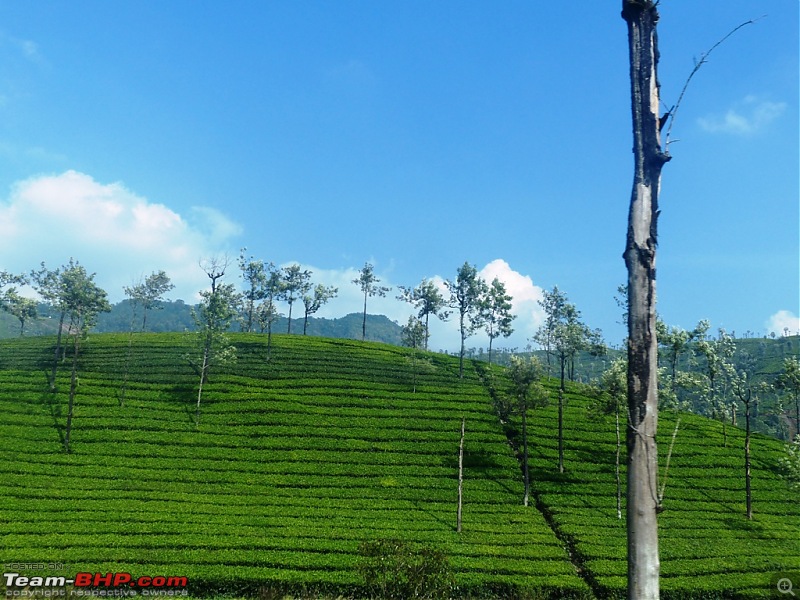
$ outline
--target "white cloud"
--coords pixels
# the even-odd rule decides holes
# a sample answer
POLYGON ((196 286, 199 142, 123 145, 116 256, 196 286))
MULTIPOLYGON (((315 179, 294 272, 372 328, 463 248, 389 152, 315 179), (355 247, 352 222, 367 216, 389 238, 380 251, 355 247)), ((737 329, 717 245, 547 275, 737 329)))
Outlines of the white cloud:
POLYGON ((538 301, 542 299, 542 288, 533 284, 531 277, 513 270, 505 260, 495 259, 480 270, 479 275, 489 283, 496 277, 505 285, 507 291, 512 297, 512 314, 516 315, 513 325, 515 332, 508 340, 497 340, 500 344, 509 347, 515 347, 524 348, 537 329, 544 322, 544 312, 538 301))
POLYGON ((697 119, 698 123, 705 131, 713 133, 726 133, 736 135, 750 135, 758 132, 780 117, 787 108, 787 104, 782 102, 771 102, 752 95, 746 97, 734 107, 725 112, 724 115, 717 114, 697 119))
POLYGON ((800 318, 787 310, 780 310, 769 318, 766 324, 767 332, 773 332, 777 335, 784 336, 784 330, 788 329, 789 335, 800 335, 800 318))
MULTIPOLYGON (((217 210, 209 207, 193 207, 187 219, 164 204, 155 203, 135 194, 120 183, 101 184, 88 175, 72 170, 59 175, 38 177, 15 183, 6 202, 0 201, 0 268, 15 272, 29 272, 43 261, 52 269, 74 257, 90 271, 97 273, 96 280, 116 302, 123 297, 122 288, 157 270, 165 270, 177 287, 168 297, 194 303, 198 290, 207 288, 207 278, 198 264, 201 258, 217 255, 242 231, 242 227, 217 210)), ((514 270, 503 259, 495 259, 478 271, 488 282, 498 276, 513 297, 514 333, 510 338, 496 340, 494 346, 523 348, 544 317, 538 304, 542 291, 529 277, 514 270)), ((316 313, 318 317, 335 318, 362 311, 364 298, 359 286, 352 281, 358 277, 361 265, 327 270, 304 264, 303 268, 312 271, 312 282, 338 287, 338 296, 316 313)), ((368 297, 368 314, 382 314, 402 325, 414 311, 409 304, 397 299, 400 285, 416 286, 419 282, 392 281, 392 264, 384 266, 372 261, 381 285, 392 288, 385 297, 368 297)), ((431 350, 458 351, 460 340, 457 318, 447 321, 431 320, 431 350)), ((467 340, 467 347, 485 347, 489 344, 482 330, 467 340)), ((230 282, 240 283, 234 257, 230 255, 230 282)), ((447 298, 444 278, 438 275, 423 275, 438 285, 447 298)), ((294 306, 293 317, 302 318, 302 304, 294 306)))
MULTIPOLYGON (((542 296, 542 289, 534 285, 530 277, 513 270, 505 260, 495 259, 479 270, 479 276, 489 282, 496 277, 504 283, 508 292, 513 298, 511 312, 517 316, 513 323, 514 332, 510 337, 495 340, 493 346, 522 349, 528 344, 528 340, 543 321, 543 311, 537 302, 542 296)), ((336 319, 350 313, 360 313, 363 309, 364 296, 357 284, 351 282, 359 276, 358 268, 352 267, 331 270, 319 269, 310 264, 302 267, 313 272, 312 282, 336 286, 339 290, 338 297, 321 309, 317 316, 336 319)), ((386 297, 368 297, 367 312, 371 314, 382 314, 402 325, 415 312, 410 304, 397 299, 399 292, 398 285, 415 286, 420 282, 395 282, 387 275, 387 271, 376 265, 375 274, 381 280, 380 285, 392 288, 386 297)), ((437 350, 457 351, 461 345, 457 319, 454 314, 447 323, 432 317, 429 324, 431 333, 430 349, 437 350)), ((488 347, 487 335, 482 330, 466 340, 467 347, 488 347)), ((444 285, 444 278, 438 275, 427 275, 426 277, 435 283, 446 298, 449 294, 444 285)))
POLYGON ((206 278, 198 265, 199 258, 221 252, 228 240, 241 232, 241 228, 216 210, 204 207, 193 208, 191 223, 170 208, 137 195, 119 183, 101 184, 88 175, 74 171, 68 171, 60 175, 36 177, 15 184, 7 201, 0 203, 0 254, 4 262, 0 267, 15 272, 29 271, 43 261, 52 269, 74 257, 98 276, 96 280, 115 301, 122 297, 122 287, 155 270, 165 269, 177 286, 170 297, 193 301, 198 290, 206 286, 206 278))

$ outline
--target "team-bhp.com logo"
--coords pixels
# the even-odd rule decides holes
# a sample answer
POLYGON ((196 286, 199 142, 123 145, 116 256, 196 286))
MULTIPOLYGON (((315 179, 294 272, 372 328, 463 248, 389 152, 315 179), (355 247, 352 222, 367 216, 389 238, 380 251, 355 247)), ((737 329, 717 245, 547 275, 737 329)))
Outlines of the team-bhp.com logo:
POLYGON ((70 585, 69 595, 86 596, 130 596, 139 593, 143 595, 177 595, 175 591, 185 591, 187 584, 187 577, 148 576, 134 577, 129 573, 99 573, 79 572, 72 579, 61 576, 24 576, 18 573, 3 573, 7 597, 66 595, 66 587, 70 585), (43 590, 51 590, 61 593, 47 594, 43 590))

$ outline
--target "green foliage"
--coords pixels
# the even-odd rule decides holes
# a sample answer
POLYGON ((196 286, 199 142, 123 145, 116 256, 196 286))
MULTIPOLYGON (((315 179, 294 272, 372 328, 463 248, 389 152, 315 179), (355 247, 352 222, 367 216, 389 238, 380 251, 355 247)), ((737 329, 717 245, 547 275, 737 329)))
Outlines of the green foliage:
POLYGON ((441 294, 438 288, 431 280, 423 279, 419 286, 413 289, 400 286, 401 294, 398 299, 411 303, 418 311, 417 318, 424 319, 425 335, 425 348, 428 348, 427 344, 429 336, 429 319, 430 315, 437 316, 440 320, 445 321, 449 318, 449 311, 445 310, 448 305, 447 301, 441 294))
POLYGON ((430 599, 449 598, 454 585, 454 580, 447 556, 443 551, 429 545, 420 545, 414 546, 404 541, 396 539, 379 539, 360 543, 359 553, 362 558, 358 568, 372 597, 389 600, 430 599))
POLYGON ((790 489, 796 492, 800 492, 800 435, 798 435, 792 443, 786 446, 786 456, 779 459, 779 463, 782 469, 782 475, 786 481, 790 489))
POLYGON ((162 270, 157 272, 153 272, 146 279, 131 287, 124 287, 124 292, 129 299, 132 311, 134 315, 137 308, 141 307, 142 311, 142 323, 141 330, 145 332, 146 328, 148 310, 159 309, 163 306, 164 295, 175 287, 171 282, 165 271, 162 270))
POLYGON ((291 324, 293 304, 298 298, 301 299, 311 288, 310 278, 312 273, 307 270, 303 270, 299 264, 293 264, 282 269, 280 284, 275 295, 276 299, 286 301, 289 305, 289 309, 287 325, 287 332, 291 334, 291 324))
MULTIPOLYGON (((490 405, 486 388, 471 370, 459 381, 457 358, 420 352, 432 366, 413 395, 407 349, 369 342, 275 335, 273 361, 265 361, 266 335, 232 333, 239 360, 220 367, 206 385, 202 424, 193 425, 191 398, 197 377, 181 357, 191 350, 191 340, 180 334, 143 334, 133 349, 132 380, 125 407, 118 406, 119 361, 127 349, 128 334, 91 335, 81 351, 80 402, 72 455, 63 454, 59 437, 65 420, 66 391, 50 394, 40 372, 52 357, 54 337, 0 340, 0 513, 3 551, 21 561, 68 562, 79 570, 126 571, 141 575, 180 570, 198 592, 274 587, 300 598, 318 590, 333 597, 363 595, 359 547, 365 541, 398 538, 413 547, 428 546, 445 552, 455 581, 453 597, 532 598, 592 597, 563 549, 566 544, 606 598, 625 597, 625 524, 616 519, 614 469, 615 435, 613 421, 588 421, 585 390, 567 383, 566 428, 568 471, 560 475, 555 468, 554 404, 529 413, 531 485, 537 502, 562 537, 557 539, 538 509, 520 506, 523 487, 519 465, 490 405), (454 531, 460 415, 465 414, 471 431, 465 448, 464 530, 460 538, 454 531)), ((697 415, 681 415, 681 430, 675 444, 660 529, 664 598, 680 599, 705 597, 758 598, 777 571, 800 571, 800 505, 780 476, 779 459, 786 456, 783 442, 753 435, 753 522, 743 518, 742 432, 734 428, 728 449, 711 439, 719 424, 697 415)), ((500 368, 484 364, 500 391, 512 385, 500 368)), ((660 436, 667 442, 676 416, 660 414, 660 436)), ((553 394, 558 382, 545 378, 544 387, 553 394)))
POLYGON ((170 571, 177 564, 199 590, 272 586, 304 598, 310 589, 331 595, 360 596, 365 586, 358 572, 361 542, 398 537, 413 547, 430 546, 446 553, 459 596, 474 597, 496 591, 507 597, 525 597, 523 590, 542 590, 552 598, 576 596, 589 592, 540 514, 519 505, 522 488, 517 465, 478 378, 469 373, 457 380, 457 360, 440 354, 418 352, 430 366, 415 395, 409 387, 411 368, 407 349, 368 342, 274 335, 273 360, 266 362, 266 335, 231 333, 239 360, 219 367, 204 387, 203 421, 195 427, 190 396, 198 380, 181 357, 192 349, 192 340, 181 334, 142 334, 133 349, 132 380, 124 408, 117 401, 119 359, 127 350, 128 334, 91 336, 82 355, 80 423, 71 456, 58 451, 58 428, 63 422, 64 394, 43 395, 39 365, 53 341, 45 338, 0 341, 0 454, 0 514, 4 520, 3 548, 21 559, 63 561, 91 570, 170 571), (465 446, 464 529, 460 537, 454 531, 460 415, 470 424, 469 443, 465 446))
POLYGON ((303 330, 304 336, 307 332, 307 328, 309 316, 315 313, 325 304, 330 300, 336 297, 338 290, 336 287, 319 284, 313 288, 313 294, 304 294, 302 298, 305 310, 304 321, 304 328, 303 330))
POLYGON ((507 376, 510 383, 509 390, 509 395, 518 407, 524 406, 531 409, 547 406, 549 398, 549 393, 542 382, 544 375, 544 367, 538 359, 532 356, 528 357, 512 356, 510 366, 507 372, 507 376))
POLYGON ((484 326, 489 339, 489 362, 491 363, 492 341, 499 336, 508 337, 514 332, 511 323, 516 316, 511 314, 512 305, 511 303, 512 297, 506 292, 505 285, 496 277, 486 290, 480 301, 479 309, 484 326))
POLYGON ((20 296, 13 288, 6 291, 3 298, 0 298, 0 306, 20 321, 20 336, 24 335, 24 329, 26 321, 37 318, 37 304, 35 300, 20 296))
POLYGON ((421 348, 427 346, 427 331, 424 324, 416 317, 410 316, 406 325, 401 328, 401 340, 403 345, 415 349, 421 348))
POLYGON ((481 310, 481 302, 487 290, 486 284, 478 275, 476 267, 466 262, 457 270, 456 281, 446 280, 445 284, 450 293, 449 306, 458 312, 461 341, 459 359, 459 377, 463 377, 463 366, 465 351, 465 340, 476 332, 483 324, 483 316, 481 310))
POLYGON ((374 296, 384 297, 391 288, 378 285, 381 281, 374 273, 374 269, 373 265, 367 262, 362 269, 359 270, 359 277, 351 281, 359 286, 364 295, 363 317, 362 326, 362 340, 366 340, 367 298, 374 296))

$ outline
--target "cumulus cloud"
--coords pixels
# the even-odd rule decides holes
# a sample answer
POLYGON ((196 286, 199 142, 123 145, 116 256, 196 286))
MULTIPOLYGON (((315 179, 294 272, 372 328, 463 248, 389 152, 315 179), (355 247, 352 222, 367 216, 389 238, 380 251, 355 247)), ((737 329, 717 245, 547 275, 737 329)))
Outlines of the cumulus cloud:
POLYGON ((697 119, 701 128, 710 133, 726 133, 736 135, 750 135, 758 132, 780 117, 787 108, 786 103, 766 101, 756 96, 748 96, 723 114, 712 115, 697 119))
MULTIPOLYGON (((495 259, 478 271, 478 275, 489 283, 496 277, 505 284, 507 291, 512 297, 512 313, 517 316, 513 323, 514 333, 508 338, 495 340, 493 347, 517 348, 521 350, 528 344, 528 340, 543 321, 544 314, 537 302, 542 296, 542 289, 534 284, 530 276, 517 272, 503 259, 495 259)), ((351 282, 359 276, 359 268, 353 267, 338 269, 319 269, 312 265, 301 265, 313 273, 312 278, 315 283, 336 286, 339 290, 338 296, 316 314, 321 317, 336 318, 351 313, 360 313, 363 309, 364 296, 357 284, 351 282)), ((377 263, 374 274, 381 280, 379 285, 393 288, 385 297, 368 297, 367 310, 368 314, 382 314, 403 326, 415 311, 410 304, 397 299, 400 292, 397 285, 416 286, 419 282, 397 282, 377 263)), ((457 317, 454 313, 446 323, 432 317, 430 321, 430 349, 435 350, 457 351, 460 346, 460 336, 457 317)), ((467 347, 488 347, 486 333, 481 330, 467 340, 467 347)), ((449 293, 444 283, 445 279, 439 275, 427 275, 426 278, 432 281, 447 299, 449 293)))
POLYGON ((800 335, 800 318, 787 310, 780 310, 769 318, 766 324, 767 331, 782 336, 787 329, 789 335, 800 335))
POLYGON ((166 270, 177 286, 172 296, 192 301, 197 291, 206 285, 205 276, 198 266, 199 258, 220 252, 229 240, 241 232, 241 228, 218 211, 205 207, 195 207, 189 220, 163 204, 155 203, 135 194, 120 183, 102 184, 85 174, 74 171, 68 171, 60 175, 36 177, 15 184, 6 202, 0 202, 0 254, 4 262, 0 267, 15 272, 29 271, 43 261, 51 268, 61 265, 71 257, 78 259, 91 272, 97 272, 97 283, 108 291, 112 299, 121 299, 122 287, 155 270, 166 270))

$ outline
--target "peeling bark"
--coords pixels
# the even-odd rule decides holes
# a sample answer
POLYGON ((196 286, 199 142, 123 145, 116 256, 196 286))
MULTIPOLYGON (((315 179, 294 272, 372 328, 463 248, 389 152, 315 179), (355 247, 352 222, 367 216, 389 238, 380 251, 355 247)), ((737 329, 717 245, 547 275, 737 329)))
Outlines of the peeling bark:
POLYGON ((624 257, 628 272, 628 388, 629 420, 626 437, 628 453, 627 490, 628 576, 628 599, 633 600, 655 600, 659 598, 659 563, 657 517, 660 508, 657 496, 657 450, 656 441, 658 398, 657 384, 656 291, 655 287, 658 204, 661 170, 670 157, 661 151, 659 120, 659 85, 657 77, 658 51, 656 25, 659 17, 653 0, 623 0, 622 18, 626 21, 628 31, 635 168, 630 205, 626 248, 624 257))

